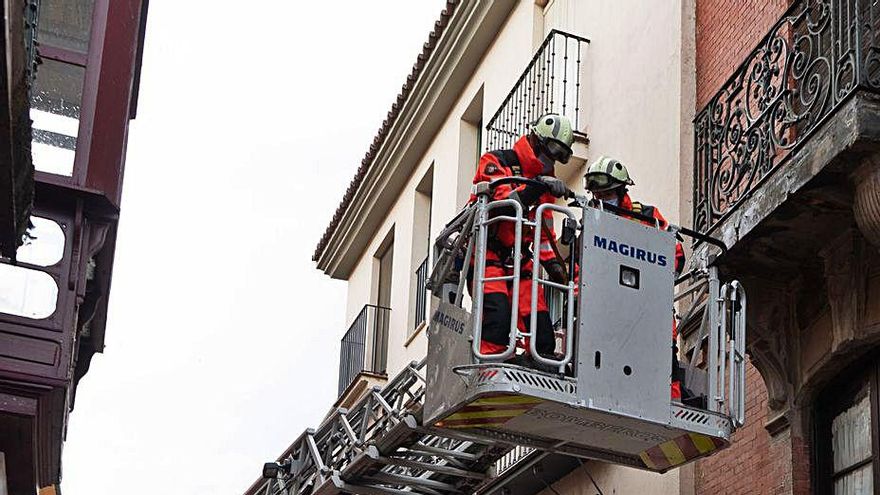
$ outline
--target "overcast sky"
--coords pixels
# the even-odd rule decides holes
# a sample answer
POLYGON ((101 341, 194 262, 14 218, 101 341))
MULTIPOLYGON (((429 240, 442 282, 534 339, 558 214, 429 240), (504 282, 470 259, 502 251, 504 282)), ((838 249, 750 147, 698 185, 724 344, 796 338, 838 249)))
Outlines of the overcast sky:
POLYGON ((137 119, 131 123, 120 224, 104 354, 94 357, 90 370, 79 385, 64 452, 62 490, 64 495, 242 493, 260 474, 262 463, 275 457, 307 427, 316 426, 336 398, 339 340, 344 332, 345 285, 319 272, 311 260, 312 252, 446 1, 442 0, 304 1, 279 0, 245 3, 226 0, 151 0, 137 119))

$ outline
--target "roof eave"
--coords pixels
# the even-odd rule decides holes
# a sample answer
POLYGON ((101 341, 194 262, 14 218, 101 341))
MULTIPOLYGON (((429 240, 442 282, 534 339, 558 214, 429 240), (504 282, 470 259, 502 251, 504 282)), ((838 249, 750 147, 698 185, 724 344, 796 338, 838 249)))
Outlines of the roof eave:
POLYGON ((400 107, 390 128, 376 148, 372 159, 361 180, 349 187, 355 187, 347 206, 328 228, 328 233, 313 258, 318 268, 333 278, 346 280, 370 240, 367 236, 353 234, 378 229, 385 216, 379 213, 388 211, 401 188, 419 162, 482 58, 516 5, 516 1, 484 2, 464 0, 458 6, 420 74, 406 99, 400 107))

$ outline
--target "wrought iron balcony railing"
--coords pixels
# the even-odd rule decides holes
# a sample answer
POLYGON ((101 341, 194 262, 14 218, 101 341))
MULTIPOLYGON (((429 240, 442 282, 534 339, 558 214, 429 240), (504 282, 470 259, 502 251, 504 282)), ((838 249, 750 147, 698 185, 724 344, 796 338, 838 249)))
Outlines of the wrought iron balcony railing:
POLYGON ((387 344, 390 315, 390 308, 373 305, 365 305, 347 331, 341 342, 338 393, 342 394, 360 372, 385 373, 387 361, 387 344), (367 342, 373 343, 368 349, 367 342))
POLYGON ((487 150, 511 148, 516 140, 525 133, 528 124, 543 114, 551 111, 567 116, 572 122, 576 132, 581 130, 580 122, 581 98, 581 76, 582 64, 588 39, 553 29, 534 55, 531 61, 486 127, 487 134, 485 144, 487 150))
POLYGON ((703 232, 711 231, 755 191, 776 170, 780 168, 843 103, 859 89, 875 92, 880 89, 880 7, 875 0, 799 0, 794 2, 695 119, 694 229, 703 232))
POLYGON ((414 320, 413 331, 426 321, 427 314, 428 292, 426 286, 430 270, 429 259, 427 256, 415 271, 416 283, 415 317, 414 320))

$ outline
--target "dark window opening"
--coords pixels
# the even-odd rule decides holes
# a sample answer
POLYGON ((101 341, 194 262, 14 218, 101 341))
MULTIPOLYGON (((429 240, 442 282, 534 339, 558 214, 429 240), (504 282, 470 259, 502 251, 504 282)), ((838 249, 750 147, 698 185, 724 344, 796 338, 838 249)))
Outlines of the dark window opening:
MULTIPOLYGON (((379 268, 377 287, 377 297, 376 304, 381 308, 391 308, 392 282, 392 274, 394 250, 393 238, 389 245, 382 254, 378 256, 379 268)), ((387 321, 383 321, 382 324, 376 324, 373 330, 372 355, 373 371, 380 373, 386 373, 388 354, 388 326, 387 321)), ((388 318, 387 314, 383 313, 382 318, 388 318)))
POLYGON ((817 494, 851 495, 874 494, 874 486, 880 486, 880 472, 878 424, 880 413, 878 406, 880 375, 880 360, 875 356, 866 363, 862 363, 851 371, 845 372, 820 395, 815 406, 815 426, 813 444, 814 464, 814 476, 817 494))

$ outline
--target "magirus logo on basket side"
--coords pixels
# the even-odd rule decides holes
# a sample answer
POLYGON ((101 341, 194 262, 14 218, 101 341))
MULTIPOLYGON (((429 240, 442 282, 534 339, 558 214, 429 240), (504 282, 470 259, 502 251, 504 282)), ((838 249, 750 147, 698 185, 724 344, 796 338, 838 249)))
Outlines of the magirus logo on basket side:
POLYGON ((655 253, 651 251, 611 239, 594 234, 594 246, 612 252, 641 261, 657 265, 663 267, 667 266, 668 260, 666 256, 655 253))
POLYGON ((432 320, 434 323, 447 328, 452 331, 456 332, 460 335, 464 333, 466 323, 454 316, 445 313, 442 309, 438 309, 433 315, 432 320))

